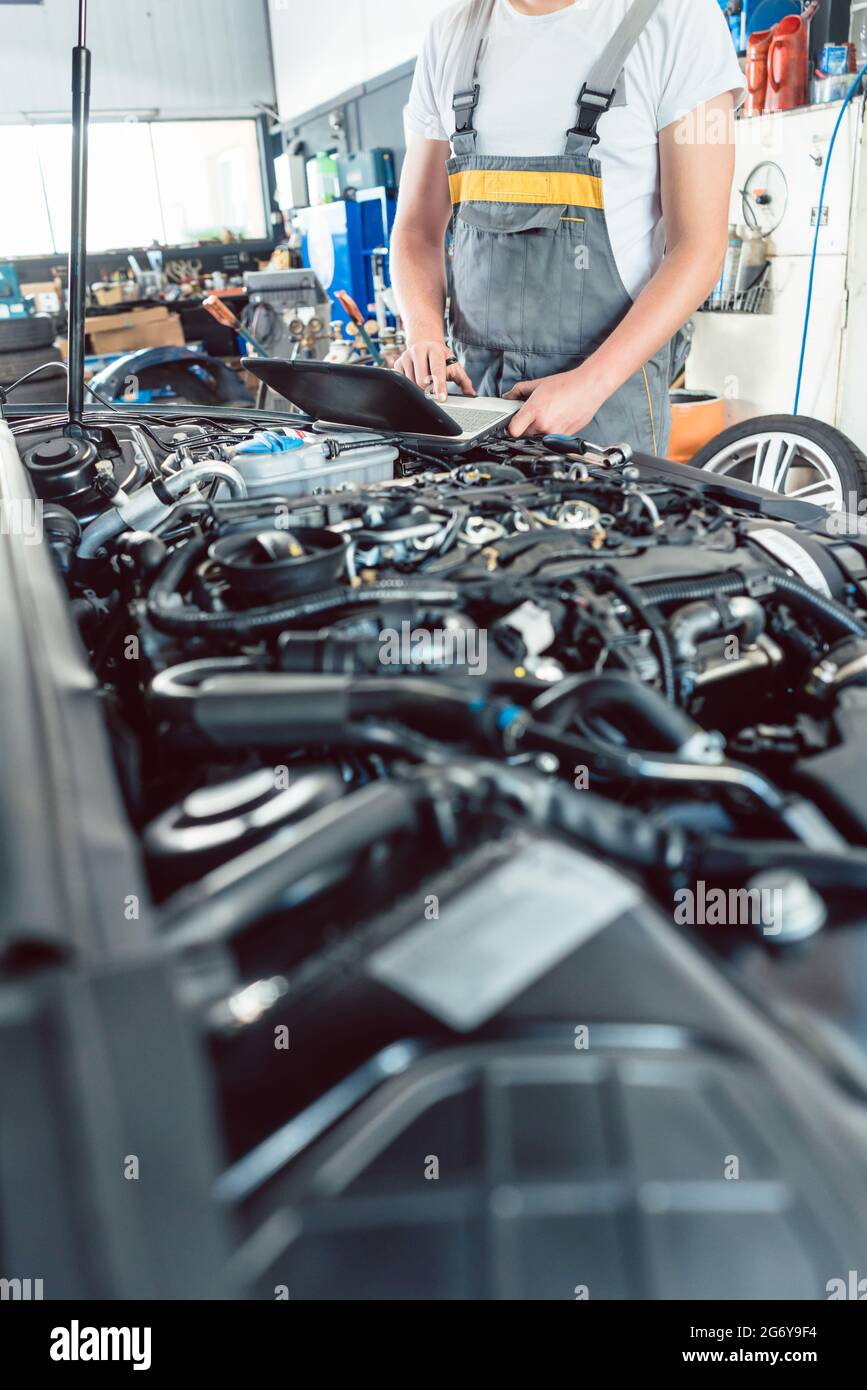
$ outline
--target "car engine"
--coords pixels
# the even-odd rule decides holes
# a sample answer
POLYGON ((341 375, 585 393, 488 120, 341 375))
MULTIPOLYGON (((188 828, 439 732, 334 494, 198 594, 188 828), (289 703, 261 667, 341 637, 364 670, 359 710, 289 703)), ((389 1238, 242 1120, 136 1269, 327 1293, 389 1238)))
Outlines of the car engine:
POLYGON ((390 439, 328 428, 294 415, 92 412, 80 438, 41 418, 11 421, 15 447, 43 509, 44 532, 86 655, 129 825, 140 851, 160 950, 206 1054, 222 1162, 216 1192, 239 1226, 240 1283, 264 1296, 284 1283, 294 1297, 569 1297, 586 1283, 597 1297, 765 1296, 747 1229, 788 1269, 779 1297, 811 1296, 863 1240, 863 1202, 852 1197, 864 1161, 862 1020, 847 1011, 845 968, 834 955, 838 1017, 823 1017, 821 1046, 796 1019, 821 1015, 804 982, 805 961, 860 937, 867 878, 867 541, 841 518, 683 467, 577 441, 497 440, 456 463, 390 439), (754 1185, 740 1207, 732 1184, 724 1235, 685 1195, 736 1153, 754 1185), (647 1106, 669 1115, 652 1168, 638 1177, 640 1218, 626 1186, 599 1198, 600 1173, 644 1165, 647 1106), (668 1243, 704 1220, 699 1240, 718 1257, 666 1259, 668 1243), (707 1138, 723 1112, 726 1138, 707 1138), (577 1077, 580 1107, 565 1097, 577 1077))

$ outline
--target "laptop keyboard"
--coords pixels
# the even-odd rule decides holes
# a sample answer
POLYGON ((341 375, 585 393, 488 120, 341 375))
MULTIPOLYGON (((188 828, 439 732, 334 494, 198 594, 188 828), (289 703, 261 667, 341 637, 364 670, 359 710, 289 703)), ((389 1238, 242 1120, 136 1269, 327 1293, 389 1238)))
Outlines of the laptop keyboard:
POLYGON ((461 406, 455 409, 446 404, 441 406, 461 428, 464 432, 472 432, 493 428, 502 417, 498 417, 496 413, 485 409, 476 409, 466 406, 461 406))

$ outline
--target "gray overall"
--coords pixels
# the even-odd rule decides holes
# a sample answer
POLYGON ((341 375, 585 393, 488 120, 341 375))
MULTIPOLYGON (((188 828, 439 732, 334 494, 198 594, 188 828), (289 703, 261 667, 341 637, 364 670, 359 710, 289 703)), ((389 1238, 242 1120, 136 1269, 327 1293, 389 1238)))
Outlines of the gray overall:
MULTIPOLYGON (((471 0, 453 104, 456 126, 447 167, 454 211, 449 331, 453 348, 480 394, 501 396, 519 381, 541 378, 576 368, 608 338, 633 305, 616 266, 606 219, 600 161, 591 158, 599 118, 614 105, 625 105, 624 64, 662 0, 635 0, 579 94, 576 124, 568 133, 562 156, 524 158, 477 155, 473 118, 479 95, 477 74, 495 0, 471 0)), ((601 445, 625 442, 646 453, 665 455, 670 435, 669 395, 671 347, 669 343, 607 401, 581 435, 601 445)))

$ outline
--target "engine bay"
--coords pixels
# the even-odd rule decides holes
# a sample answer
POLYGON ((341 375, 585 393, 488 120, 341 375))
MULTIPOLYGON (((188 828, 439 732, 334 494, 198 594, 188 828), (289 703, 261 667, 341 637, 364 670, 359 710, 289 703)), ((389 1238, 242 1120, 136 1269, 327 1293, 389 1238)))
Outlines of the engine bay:
MULTIPOLYGON (((706 826, 713 838, 777 837, 815 847, 867 838, 867 806, 859 796, 859 721, 867 675, 867 545, 815 508, 801 507, 799 521, 785 519, 786 503, 760 505, 745 491, 741 508, 725 488, 639 467, 626 447, 549 450, 540 441, 502 441, 457 466, 360 432, 196 420, 169 424, 157 420, 100 428, 81 440, 31 424, 16 430, 18 449, 43 506, 44 527, 115 731, 127 805, 142 834, 157 896, 170 859, 173 888, 193 886, 204 860, 165 843, 152 826, 181 809, 187 781, 196 795, 213 786, 232 817, 231 775, 272 769, 278 752, 294 773, 314 760, 332 762, 343 792, 447 758, 483 757, 580 791, 579 766, 594 797, 658 816, 660 826, 706 826), (835 771, 841 751, 850 769, 842 784, 835 771)), ((213 838, 211 867, 249 844, 238 826, 238 840, 213 838)))
MULTIPOLYGON (((140 851, 162 951, 178 970, 179 987, 207 1041, 227 1162, 221 1189, 254 1226, 273 1215, 273 1178, 283 1170, 319 1191, 303 1160, 330 1128, 312 1119, 330 1096, 344 1116, 383 1079, 446 1047, 528 1046, 527 1027, 575 1035, 584 1018, 672 1022, 684 1003, 642 1004, 641 949, 621 943, 580 1009, 581 978, 565 974, 540 1006, 537 981, 604 927, 636 913, 651 937, 662 918, 726 971, 746 952, 768 969, 863 921, 867 873, 867 541, 814 508, 608 446, 502 439, 455 465, 389 438, 327 428, 294 416, 93 413, 78 438, 44 417, 11 421, 15 447, 42 507, 44 534, 87 656, 129 825, 140 851), (498 924, 476 959, 466 945, 488 914, 498 924), (304 1060, 286 1082, 280 1031, 304 1060), (547 952, 541 923, 562 934, 547 952)), ((698 1028, 709 1005, 693 1003, 690 1025, 698 1028)), ((339 1265, 350 1282, 344 1231, 339 1265)))

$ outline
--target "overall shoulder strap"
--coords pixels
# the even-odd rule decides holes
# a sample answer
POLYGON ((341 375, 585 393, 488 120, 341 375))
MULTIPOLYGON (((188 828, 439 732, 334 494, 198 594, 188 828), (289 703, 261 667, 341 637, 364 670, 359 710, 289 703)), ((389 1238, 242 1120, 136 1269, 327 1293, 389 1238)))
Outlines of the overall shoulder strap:
POLYGON ((594 65, 579 95, 575 126, 567 133, 566 154, 588 156, 600 138, 596 130, 599 119, 615 104, 623 104, 621 99, 624 69, 628 59, 663 0, 634 0, 611 39, 594 65))
POLYGON ((467 10, 456 75, 456 84, 452 103, 455 116, 455 131, 451 141, 454 155, 467 155, 475 152, 476 132, 473 126, 473 118, 479 95, 479 86, 476 79, 489 26, 496 0, 470 0, 467 10))

